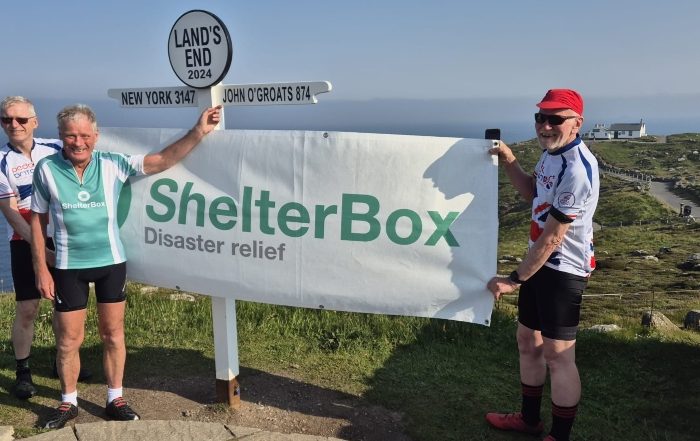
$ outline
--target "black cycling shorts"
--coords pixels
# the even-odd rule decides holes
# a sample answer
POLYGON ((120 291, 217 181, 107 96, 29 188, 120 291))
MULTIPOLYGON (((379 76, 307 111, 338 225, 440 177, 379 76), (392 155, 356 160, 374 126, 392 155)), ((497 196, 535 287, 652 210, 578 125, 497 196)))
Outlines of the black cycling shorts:
MULTIPOLYGON (((35 275, 33 268, 31 249, 30 244, 24 240, 10 240, 11 265, 11 269, 16 299, 16 301, 22 301, 40 299, 41 295, 40 291, 36 288, 35 275)), ((46 242, 46 246, 51 250, 55 249, 52 241, 49 237, 46 242)), ((49 271, 53 271, 52 267, 49 271)))
POLYGON ((98 303, 115 303, 124 301, 126 297, 125 291, 126 277, 126 262, 95 268, 73 269, 55 269, 54 274, 55 297, 54 306, 56 311, 65 312, 85 309, 87 305, 89 292, 89 283, 94 281, 96 298, 98 303))
POLYGON ((538 272, 521 285, 518 300, 519 322, 528 328, 541 331, 542 336, 552 339, 569 341, 575 340, 579 324, 582 296, 587 284, 588 278, 554 270, 548 267, 542 267, 538 272))

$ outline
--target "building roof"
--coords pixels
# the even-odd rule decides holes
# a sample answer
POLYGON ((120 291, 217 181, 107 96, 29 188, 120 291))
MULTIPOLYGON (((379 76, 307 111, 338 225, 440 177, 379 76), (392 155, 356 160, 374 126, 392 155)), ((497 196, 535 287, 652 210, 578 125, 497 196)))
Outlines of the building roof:
POLYGON ((641 131, 642 127, 645 123, 614 123, 616 124, 611 124, 610 128, 607 130, 614 131, 641 131))

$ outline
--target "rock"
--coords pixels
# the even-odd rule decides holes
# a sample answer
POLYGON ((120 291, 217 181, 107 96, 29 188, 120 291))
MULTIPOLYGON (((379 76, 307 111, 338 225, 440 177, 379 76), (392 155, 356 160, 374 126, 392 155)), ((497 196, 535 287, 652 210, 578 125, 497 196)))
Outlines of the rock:
POLYGON ((657 255, 667 254, 671 254, 672 253, 672 249, 669 247, 661 247, 658 252, 657 255))
POLYGON ((655 311, 645 311, 643 314, 641 324, 646 327, 651 327, 656 328, 660 330, 678 330, 679 328, 669 319, 663 314, 659 312, 655 311))
POLYGON ((171 294, 169 297, 170 300, 179 301, 185 301, 192 302, 196 301, 194 296, 190 294, 181 293, 177 293, 175 294, 171 294))
POLYGON ((687 329, 691 329, 700 331, 700 310, 690 310, 686 315, 684 321, 684 327, 687 329))
POLYGON ((686 261, 681 263, 677 265, 677 268, 687 271, 700 271, 700 253, 696 253, 689 256, 686 261))
POLYGON ((504 255, 499 258, 503 261, 508 262, 513 262, 517 261, 517 258, 514 256, 508 255, 504 255))
POLYGON ((678 268, 685 271, 700 271, 700 264, 691 262, 690 261, 686 261, 681 263, 677 265, 677 269, 678 268))
POLYGON ((650 254, 646 251, 641 249, 640 250, 636 250, 631 252, 631 255, 636 256, 646 256, 650 254))
POLYGON ((649 255, 645 256, 644 255, 643 259, 649 261, 657 262, 659 261, 658 257, 649 255))
POLYGON ((143 286, 140 288, 140 292, 143 294, 148 294, 153 293, 159 290, 159 288, 155 286, 151 286, 145 285, 147 286, 143 286))
POLYGON ((617 331, 622 329, 617 325, 615 324, 604 324, 600 325, 594 325, 587 329, 594 332, 605 333, 617 331))

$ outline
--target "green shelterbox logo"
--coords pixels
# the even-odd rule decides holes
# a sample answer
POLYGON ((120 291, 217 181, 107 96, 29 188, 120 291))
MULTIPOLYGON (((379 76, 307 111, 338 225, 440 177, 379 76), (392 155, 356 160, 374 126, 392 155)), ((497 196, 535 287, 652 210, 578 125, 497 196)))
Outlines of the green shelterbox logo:
MULTIPOLYGON (((430 222, 426 226, 420 213, 407 208, 399 209, 383 214, 380 201, 374 196, 366 194, 343 193, 339 204, 306 206, 298 202, 279 202, 273 199, 269 190, 256 190, 252 187, 244 186, 240 202, 228 195, 216 197, 210 200, 203 194, 194 192, 194 182, 185 182, 183 186, 171 178, 161 178, 150 186, 150 196, 153 202, 145 205, 146 215, 150 220, 159 223, 175 221, 179 224, 204 227, 208 224, 216 229, 224 231, 237 228, 246 233, 257 231, 266 235, 282 234, 294 238, 309 234, 318 239, 325 239, 327 222, 340 222, 340 240, 366 242, 377 240, 383 233, 392 242, 399 245, 415 244, 427 231, 430 235, 423 244, 427 246, 436 246, 442 238, 452 248, 460 245, 449 228, 459 216, 459 212, 452 211, 444 215, 436 211, 426 210, 430 222), (253 225, 253 219, 257 219, 257 224, 253 225)), ((121 227, 126 219, 131 203, 131 188, 128 183, 123 188, 118 202, 118 222, 121 227)))

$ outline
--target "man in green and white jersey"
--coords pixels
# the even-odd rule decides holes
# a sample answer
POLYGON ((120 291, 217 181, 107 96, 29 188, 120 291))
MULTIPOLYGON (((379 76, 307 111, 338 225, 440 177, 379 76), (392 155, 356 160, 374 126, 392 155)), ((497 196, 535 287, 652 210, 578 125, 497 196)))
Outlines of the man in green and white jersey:
POLYGON ((220 106, 205 110, 193 128, 184 136, 157 153, 131 156, 94 150, 99 136, 95 114, 85 104, 65 107, 57 116, 59 133, 64 146, 58 154, 40 160, 34 171, 31 225, 33 262, 37 287, 43 297, 54 301, 57 348, 57 364, 61 382, 61 404, 53 415, 43 424, 45 428, 59 428, 77 416, 77 381, 80 364, 78 353, 83 340, 89 283, 94 283, 97 302, 98 325, 104 348, 103 365, 108 386, 105 413, 114 420, 135 420, 140 418, 123 398, 122 384, 126 354, 124 330, 126 259, 117 224, 117 204, 120 191, 129 176, 157 173, 166 170, 184 158, 220 122, 220 106), (46 226, 50 216, 53 226, 56 251, 56 267, 53 278, 46 265, 45 250, 46 226))
MULTIPOLYGON (((50 212, 52 217, 48 220, 54 225, 54 241, 60 242, 59 250, 56 256, 56 268, 63 269, 94 268, 126 262, 124 249, 119 237, 119 232, 115 212, 120 191, 124 182, 131 176, 143 175, 144 155, 129 156, 118 153, 93 151, 89 161, 101 166, 88 166, 79 179, 72 162, 65 156, 61 154, 38 164, 36 172, 39 176, 35 177, 35 197, 38 201, 33 208, 50 212)), ((56 302, 60 305, 64 299, 56 298, 56 302)), ((74 306, 70 305, 62 308, 72 310, 74 306)))

